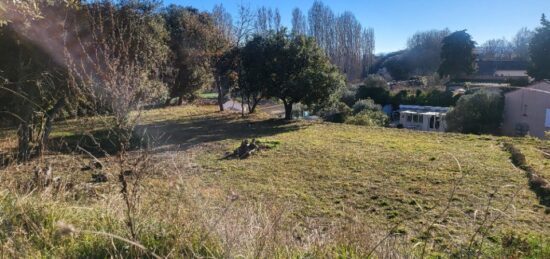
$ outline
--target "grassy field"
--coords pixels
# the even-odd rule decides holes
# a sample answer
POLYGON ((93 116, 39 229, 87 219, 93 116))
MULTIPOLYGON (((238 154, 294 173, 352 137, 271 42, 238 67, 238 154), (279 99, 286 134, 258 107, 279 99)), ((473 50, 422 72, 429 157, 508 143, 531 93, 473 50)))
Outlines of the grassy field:
POLYGON ((522 141, 517 145, 525 155, 527 160, 527 163, 543 177, 547 180, 550 180, 550 144, 546 141, 542 141, 535 139, 527 139, 522 141))
MULTIPOLYGON (((48 257, 160 256, 175 257, 298 257, 385 258, 430 256, 539 258, 550 257, 550 210, 542 205, 529 188, 525 172, 513 166, 501 143, 514 142, 526 154, 528 161, 546 177, 550 176, 550 161, 544 154, 547 143, 530 139, 512 139, 498 137, 431 133, 316 122, 273 120, 262 114, 243 119, 236 114, 218 113, 215 106, 189 106, 146 111, 137 130, 154 140, 147 152, 136 150, 129 153, 127 164, 146 163, 144 175, 131 177, 132 187, 139 186, 130 217, 116 177, 122 166, 114 155, 102 157, 109 180, 105 183, 90 183, 90 173, 79 170, 88 158, 84 155, 64 151, 52 152, 30 164, 9 166, 0 170, 0 254, 7 256, 48 257), (221 160, 224 154, 236 148, 244 138, 255 138, 270 144, 270 149, 263 150, 244 160, 221 160), (63 188, 32 189, 33 166, 51 164, 55 175, 61 177, 63 188), (126 221, 132 217, 140 248, 118 237, 133 239, 126 221)), ((103 124, 91 121, 70 121, 59 124, 54 135, 55 141, 96 133, 103 124)), ((12 143, 9 131, 1 134, 4 143, 12 143)))

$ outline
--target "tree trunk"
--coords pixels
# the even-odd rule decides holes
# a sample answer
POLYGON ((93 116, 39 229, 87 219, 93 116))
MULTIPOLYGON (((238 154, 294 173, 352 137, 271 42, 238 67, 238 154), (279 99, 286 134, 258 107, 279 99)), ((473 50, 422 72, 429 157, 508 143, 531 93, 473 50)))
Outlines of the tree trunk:
POLYGON ((47 145, 52 128, 53 122, 57 116, 60 110, 65 106, 66 102, 65 103, 65 98, 61 98, 56 102, 52 108, 46 112, 46 120, 44 126, 44 131, 41 137, 39 150, 40 154, 47 148, 47 145))
POLYGON ((252 97, 252 102, 253 103, 249 104, 249 112, 250 114, 255 113, 255 108, 256 110, 258 103, 259 105, 259 102, 262 98, 261 97, 259 98, 252 97))
POLYGON ((285 120, 291 120, 292 118, 292 109, 293 103, 285 101, 283 101, 285 110, 285 120))
POLYGON ((218 103, 220 111, 224 111, 223 101, 224 99, 223 89, 221 85, 222 84, 218 82, 217 85, 218 95, 217 100, 218 98, 218 103))
POLYGON ((182 95, 183 96, 179 96, 178 99, 177 105, 180 106, 183 104, 184 96, 182 95))
POLYGON ((252 104, 249 105, 249 113, 251 114, 255 113, 255 110, 257 106, 258 102, 254 100, 253 100, 252 104))
POLYGON ((26 161, 30 159, 30 155, 31 151, 30 149, 31 135, 32 129, 28 122, 29 121, 24 121, 20 123, 19 128, 17 133, 18 137, 18 161, 26 161))
MULTIPOLYGON (((30 145, 32 138, 32 128, 30 122, 32 122, 32 104, 28 103, 26 99, 19 105, 22 105, 22 112, 21 119, 17 133, 18 137, 18 156, 17 158, 19 162, 26 161, 30 159, 30 145)), ((23 49, 19 46, 21 42, 17 41, 18 49, 19 49, 18 56, 19 63, 18 64, 18 73, 17 82, 24 78, 25 65, 23 59, 23 49)), ((18 92, 24 92, 22 83, 17 83, 16 87, 17 87, 18 92)))
POLYGON ((241 93, 241 114, 242 112, 241 116, 244 117, 245 117, 244 104, 244 95, 245 94, 241 93))

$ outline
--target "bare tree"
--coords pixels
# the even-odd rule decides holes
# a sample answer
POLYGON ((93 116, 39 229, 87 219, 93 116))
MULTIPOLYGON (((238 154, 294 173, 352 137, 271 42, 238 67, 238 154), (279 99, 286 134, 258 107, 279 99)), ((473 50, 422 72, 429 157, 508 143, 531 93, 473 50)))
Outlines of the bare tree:
POLYGON ((81 91, 91 102, 95 111, 106 109, 112 114, 113 120, 109 128, 117 137, 118 150, 125 151, 128 147, 133 128, 137 123, 139 116, 130 116, 131 111, 138 110, 145 104, 156 100, 167 93, 165 85, 159 80, 160 71, 168 56, 168 47, 164 44, 168 35, 163 26, 155 26, 163 20, 154 13, 154 7, 145 5, 139 6, 128 5, 118 6, 109 1, 102 1, 83 6, 79 13, 75 13, 69 26, 75 26, 67 29, 67 39, 64 53, 70 76, 79 87, 81 91))
POLYGON ((254 29, 255 16, 251 9, 249 5, 240 4, 238 7, 238 14, 237 19, 234 26, 235 36, 235 41, 236 39, 235 46, 239 47, 245 44, 251 37, 253 33, 254 29))
POLYGON ((407 49, 403 57, 404 63, 409 64, 411 72, 417 75, 432 75, 438 68, 441 62, 441 57, 442 40, 450 34, 449 29, 445 29, 441 30, 432 30, 417 32, 410 37, 407 42, 407 49))
POLYGON ((308 13, 310 36, 314 37, 316 41, 325 51, 329 56, 333 57, 336 49, 335 30, 335 16, 331 9, 320 1, 316 0, 313 4, 308 13))
POLYGON ((347 75, 348 79, 353 79, 361 77, 361 46, 362 26, 351 12, 345 12, 337 18, 336 25, 336 34, 337 54, 333 57, 333 61, 339 66, 343 73, 347 75))
POLYGON ((278 8, 276 8, 274 12, 273 19, 273 23, 274 29, 277 33, 278 32, 280 31, 282 27, 281 22, 281 17, 280 12, 278 8))
MULTIPOLYGON (((334 13, 331 9, 320 1, 316 0, 313 4, 308 13, 309 35, 315 38, 318 44, 324 49, 325 53, 329 56, 332 63, 337 65, 340 70, 347 75, 348 79, 353 80, 361 78, 368 72, 368 67, 372 66, 374 54, 374 31, 371 29, 364 29, 361 24, 351 12, 345 12, 337 16, 334 13)), ((293 13, 293 23, 297 27, 301 27, 306 23, 301 21, 299 9, 293 13)))
POLYGON ((364 28, 362 34, 361 44, 362 60, 362 77, 367 77, 369 69, 374 65, 375 59, 375 45, 374 30, 371 28, 364 28))
POLYGON ((299 8, 295 8, 292 13, 292 33, 298 35, 303 35, 307 34, 307 23, 305 15, 302 12, 299 8))
POLYGON ((231 42, 235 41, 234 37, 233 20, 231 14, 224 8, 223 4, 219 4, 214 6, 212 13, 212 18, 218 31, 221 32, 224 38, 231 42))
POLYGON ((519 30, 516 34, 512 41, 512 46, 513 44, 515 58, 519 60, 529 60, 529 43, 530 43, 533 36, 534 36, 534 32, 524 27, 519 30))
POLYGON ((484 43, 481 47, 481 57, 485 59, 494 60, 508 60, 512 59, 513 53, 513 47, 511 43, 505 39, 492 39, 484 43))
POLYGON ((281 16, 279 10, 277 9, 268 8, 264 7, 259 7, 256 12, 257 13, 255 23, 255 33, 259 35, 265 36, 272 32, 278 32, 281 28, 281 16))

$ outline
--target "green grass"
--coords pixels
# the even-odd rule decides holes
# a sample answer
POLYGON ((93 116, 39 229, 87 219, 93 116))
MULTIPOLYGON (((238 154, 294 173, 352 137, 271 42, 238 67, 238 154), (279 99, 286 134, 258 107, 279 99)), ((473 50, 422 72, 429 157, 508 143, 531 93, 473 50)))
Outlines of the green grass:
POLYGON ((219 94, 215 92, 211 92, 209 93, 200 93, 199 96, 200 98, 207 99, 217 99, 218 95, 219 94))
MULTIPOLYGON (((550 256, 550 217, 528 186, 525 173, 513 166, 501 143, 511 139, 499 137, 432 133, 316 122, 268 120, 263 114, 243 119, 236 114, 216 112, 215 106, 189 106, 146 111, 140 119, 142 126, 137 129, 146 133, 157 141, 152 147, 152 166, 142 184, 141 205, 136 212, 142 234, 138 241, 158 254, 167 256, 174 247, 171 257, 207 255, 217 257, 231 255, 279 257, 365 257, 386 234, 392 236, 373 253, 380 257, 413 253, 421 255, 423 248, 432 256, 471 255, 472 251, 481 247, 485 257, 513 257, 542 258, 550 256), (270 147, 244 160, 219 160, 227 152, 233 151, 244 138, 256 138, 270 147)), ((88 175, 79 171, 83 157, 51 153, 44 158, 44 162, 51 163, 55 173, 76 186, 61 195, 36 191, 28 196, 22 189, 32 178, 32 164, 3 169, 11 174, 0 174, 4 200, 0 204, 5 214, 0 216, 1 223, 0 246, 15 249, 12 240, 29 256, 135 255, 135 251, 114 249, 128 246, 118 242, 114 247, 103 237, 83 235, 63 239, 52 248, 56 221, 71 222, 77 229, 100 230, 126 237, 123 206, 117 181, 93 185, 86 183, 88 175), (40 204, 34 225, 42 226, 26 233, 5 230, 33 225, 18 219, 21 212, 40 204)), ((528 139, 512 139, 526 153, 527 161, 546 170, 549 159, 536 155, 545 142, 528 139)), ((70 121, 57 126, 55 136, 70 137, 72 132, 98 130, 102 125, 82 124, 70 121)), ((114 165, 107 168, 111 178, 116 180, 115 157, 105 157, 103 162, 114 165)))
POLYGON ((502 210, 505 215, 495 228, 495 233, 516 228, 519 232, 541 234, 550 233, 550 221, 534 195, 527 187, 527 181, 523 173, 513 168, 508 159, 508 154, 500 149, 498 138, 442 134, 434 134, 377 128, 370 128, 332 124, 312 124, 301 130, 276 135, 271 138, 281 142, 279 148, 264 152, 250 159, 226 161, 216 159, 225 147, 234 147, 234 141, 227 141, 216 151, 208 150, 199 156, 199 163, 209 171, 217 172, 203 177, 208 184, 227 191, 233 190, 252 200, 269 200, 276 199, 292 203, 295 219, 316 218, 327 221, 344 220, 350 215, 388 232, 395 222, 406 221, 400 229, 402 233, 410 234, 411 241, 422 239, 420 234, 427 230, 425 225, 435 221, 438 225, 432 235, 442 238, 438 245, 441 249, 451 249, 467 241, 477 228, 487 203, 492 199, 491 210, 502 210), (464 175, 445 218, 440 215, 447 203, 454 185, 464 175), (508 203, 513 204, 514 210, 506 210, 508 203), (460 172, 454 156, 463 168, 460 172), (515 195, 514 201, 509 200, 515 195))

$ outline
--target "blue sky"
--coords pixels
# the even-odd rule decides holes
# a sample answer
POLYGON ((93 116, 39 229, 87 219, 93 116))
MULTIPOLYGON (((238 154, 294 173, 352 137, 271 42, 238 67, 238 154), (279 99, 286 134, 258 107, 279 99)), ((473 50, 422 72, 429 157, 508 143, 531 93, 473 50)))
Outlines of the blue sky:
MULTIPOLYGON (((335 13, 341 13, 345 11, 351 11, 363 25, 374 28, 376 40, 376 53, 389 52, 404 48, 407 40, 413 33, 424 30, 448 28, 452 31, 466 29, 479 44, 489 39, 504 38, 510 39, 522 26, 532 29, 538 26, 541 14, 545 13, 550 17, 550 0, 324 0, 323 2, 331 7, 335 13)), ((314 0, 198 0, 164 0, 165 4, 173 3, 210 11, 215 4, 222 3, 228 11, 234 15, 239 3, 250 4, 253 8, 261 6, 279 8, 284 25, 290 27, 291 13, 293 8, 299 7, 306 15, 314 0)))

